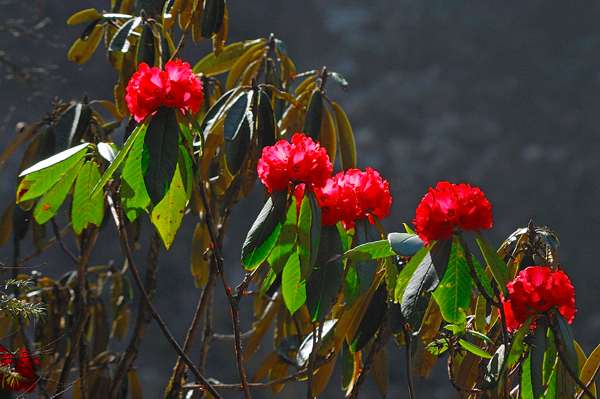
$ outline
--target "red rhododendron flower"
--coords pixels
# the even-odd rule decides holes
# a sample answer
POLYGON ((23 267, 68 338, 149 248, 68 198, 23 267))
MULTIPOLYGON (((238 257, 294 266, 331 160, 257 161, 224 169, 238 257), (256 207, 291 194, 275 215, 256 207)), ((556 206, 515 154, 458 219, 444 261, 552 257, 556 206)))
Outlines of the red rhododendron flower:
POLYGON ((258 162, 257 167, 258 176, 269 192, 287 190, 291 183, 295 185, 305 183, 317 188, 323 185, 332 172, 333 168, 325 149, 303 133, 295 133, 289 142, 285 140, 280 140, 272 146, 268 146, 263 149, 261 157, 258 162))
POLYGON ((471 230, 489 229, 493 226, 492 207, 485 195, 479 188, 466 184, 454 184, 443 181, 437 183, 436 188, 430 188, 417 207, 414 222, 417 233, 426 244, 434 240, 449 239, 456 229, 471 230))
POLYGON ((9 351, 0 344, 0 366, 2 369, 0 385, 2 389, 13 391, 22 391, 29 392, 36 388, 37 378, 35 370, 40 364, 39 358, 30 354, 26 348, 22 348, 15 354, 9 351))
POLYGON ((351 228, 357 220, 368 218, 370 222, 374 224, 374 217, 381 219, 386 217, 389 213, 392 201, 388 182, 375 170, 367 167, 364 172, 358 169, 349 169, 345 172, 341 172, 329 179, 323 187, 315 189, 318 201, 322 211, 324 225, 333 225, 341 220, 346 228, 351 228))
POLYGON ((512 332, 518 329, 528 318, 548 311, 555 307, 570 325, 573 320, 576 312, 575 305, 575 294, 573 285, 567 275, 561 270, 554 270, 545 266, 530 266, 519 272, 516 278, 507 284, 509 299, 502 299, 507 325, 507 329, 512 332))
POLYGON ((164 71, 157 67, 150 67, 144 63, 140 64, 137 71, 133 74, 127 86, 125 98, 130 112, 138 123, 148 115, 153 113, 161 106, 176 108, 183 112, 194 113, 198 112, 203 101, 202 82, 193 72, 189 64, 180 60, 168 61, 164 71))

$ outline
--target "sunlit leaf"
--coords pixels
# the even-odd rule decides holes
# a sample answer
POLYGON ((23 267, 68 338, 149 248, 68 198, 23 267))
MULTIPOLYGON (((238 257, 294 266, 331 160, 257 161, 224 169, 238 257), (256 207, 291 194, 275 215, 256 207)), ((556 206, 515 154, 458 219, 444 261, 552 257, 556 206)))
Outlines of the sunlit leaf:
POLYGON ((109 46, 109 51, 114 52, 119 52, 126 53, 129 51, 130 45, 129 37, 136 28, 140 25, 142 21, 142 17, 135 17, 123 23, 116 33, 115 33, 110 42, 109 46))
POLYGON ((487 359, 491 359, 493 355, 491 355, 484 350, 473 344, 463 339, 459 339, 459 343, 462 348, 471 353, 477 356, 487 359))
POLYGON ((491 271, 494 278, 503 292, 506 297, 507 291, 506 285, 510 280, 509 276, 508 269, 505 263, 498 255, 494 250, 490 248, 486 241, 484 240, 482 236, 478 234, 476 238, 476 241, 487 264, 491 271))
POLYGON ((104 26, 92 21, 93 27, 88 36, 78 38, 72 45, 67 54, 68 60, 79 64, 84 64, 91 58, 98 46, 102 38, 102 35, 104 31, 104 26))
POLYGON ((357 159, 356 145, 353 131, 349 119, 344 111, 335 101, 331 104, 335 114, 338 133, 339 137, 338 142, 338 146, 340 149, 341 165, 344 170, 356 167, 357 159))
POLYGON ((67 20, 67 25, 75 25, 89 22, 97 20, 102 18, 102 14, 94 8, 88 8, 79 11, 71 15, 67 20))
POLYGON ((306 282, 302 278, 301 273, 300 260, 297 252, 293 252, 289 257, 282 271, 282 283, 281 288, 285 305, 292 315, 306 302, 306 282))
POLYGON ((308 276, 315 264, 319 250, 319 246, 321 235, 321 210, 312 191, 307 191, 303 198, 300 206, 300 210, 298 218, 298 250, 300 258, 302 274, 304 278, 308 276))
POLYGON ((423 242, 416 234, 402 233, 389 233, 387 239, 392 249, 397 255, 402 256, 414 256, 423 246, 423 242))
POLYGON ((104 200, 102 192, 98 192, 94 195, 90 197, 90 193, 95 185, 100 180, 101 176, 97 163, 89 161, 83 165, 75 183, 71 213, 72 227, 76 234, 80 234, 82 230, 90 225, 100 226, 104 216, 104 200))
POLYGON ((251 47, 257 44, 264 43, 264 39, 259 39, 233 43, 225 46, 219 55, 216 55, 213 51, 204 57, 194 65, 193 69, 194 73, 201 73, 207 76, 214 76, 228 71, 233 66, 237 59, 251 47))
POLYGON ((83 163, 83 159, 81 159, 67 171, 62 176, 41 198, 36 205, 34 209, 33 215, 37 223, 43 224, 50 220, 55 215, 67 196, 78 174, 83 163))

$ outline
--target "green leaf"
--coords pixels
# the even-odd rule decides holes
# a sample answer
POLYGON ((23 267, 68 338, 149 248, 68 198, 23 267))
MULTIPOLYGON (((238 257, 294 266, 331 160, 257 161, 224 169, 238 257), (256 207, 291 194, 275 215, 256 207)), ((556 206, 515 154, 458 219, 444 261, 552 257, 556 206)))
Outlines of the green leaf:
POLYGON ((178 144, 179 129, 176 116, 176 110, 162 107, 158 110, 149 123, 144 140, 144 157, 148 157, 148 166, 144 178, 145 185, 153 204, 158 204, 167 192, 175 171, 178 159, 178 155, 179 151, 178 144))
POLYGON ((282 276, 282 284, 281 286, 284 302, 287 308, 292 316, 306 301, 306 284, 301 275, 300 260, 297 252, 293 252, 289 257, 283 269, 282 276))
POLYGON ((155 66, 155 38, 153 33, 152 24, 148 22, 144 22, 143 25, 141 35, 138 41, 137 47, 136 60, 136 64, 145 63, 151 66, 155 66))
POLYGON ((92 115, 90 107, 88 105, 80 103, 76 103, 69 106, 59 117, 54 126, 54 132, 56 139, 55 148, 62 150, 64 149, 68 149, 75 144, 80 144, 81 139, 85 130, 89 127, 90 120, 92 115))
POLYGON ((476 275, 480 283, 485 292, 489 297, 493 297, 494 295, 490 280, 484 269, 477 259, 476 257, 472 256, 471 258, 473 266, 475 270, 476 275))
POLYGON ((285 220, 281 228, 278 239, 269 256, 268 261, 273 271, 277 274, 281 272, 285 264, 291 253, 295 250, 297 235, 297 219, 296 198, 292 195, 292 200, 288 208, 285 220))
POLYGON ((357 352, 364 348, 375 334, 383 322, 387 307, 386 303, 387 291, 384 285, 382 285, 377 288, 365 313, 361 321, 356 334, 353 338, 350 346, 351 352, 357 352))
POLYGON ((123 208, 128 220, 133 221, 137 218, 141 211, 146 211, 151 202, 144 181, 144 175, 148 165, 148 152, 144 152, 144 138, 146 134, 146 130, 142 130, 136 137, 131 147, 130 152, 125 161, 121 175, 121 179, 122 183, 120 193, 123 208))
POLYGON ((103 188, 106 183, 107 183, 114 173, 126 158, 137 138, 142 132, 146 132, 148 126, 147 122, 143 122, 136 127, 129 136, 124 144, 123 148, 119 152, 104 173, 100 181, 96 185, 90 194, 90 196, 95 195, 97 191, 103 188))
POLYGON ((176 168, 169 189, 162 199, 153 209, 151 215, 151 221, 156 228, 166 248, 169 249, 173 242, 176 234, 181 224, 189 197, 186 191, 180 167, 177 163, 176 168))
POLYGON ((89 143, 83 143, 74 147, 70 148, 43 160, 24 170, 20 173, 18 177, 23 177, 39 171, 43 170, 60 163, 68 159, 73 163, 69 164, 63 164, 63 168, 69 168, 72 164, 77 162, 86 152, 89 143))
POLYGON ((90 193, 95 185, 100 180, 101 176, 97 163, 88 160, 82 167, 77 178, 74 189, 71 216, 73 230, 77 234, 81 234, 82 230, 91 224, 97 226, 101 225, 104 215, 104 200, 102 192, 97 192, 94 196, 90 197, 90 193))
POLYGON ((571 328, 565 319, 559 313, 555 313, 556 327, 555 335, 559 338, 560 346, 556 350, 562 351, 563 357, 567 362, 569 367, 576 373, 579 374, 579 367, 577 355, 574 344, 574 336, 571 328))
MULTIPOLYGON (((307 363, 313 350, 313 334, 312 332, 306 336, 300 345, 296 357, 296 363, 298 367, 304 367, 307 363)), ((317 345, 327 340, 332 337, 334 332, 335 332, 334 327, 337 325, 338 319, 333 319, 331 320, 327 320, 323 322, 321 332, 321 339, 320 343, 317 339, 317 345)))
POLYGON ((213 51, 204 57, 194 65, 193 70, 194 73, 201 73, 208 77, 217 75, 228 71, 239 57, 249 48, 259 43, 264 42, 263 38, 255 40, 233 43, 224 47, 222 51, 217 56, 213 51))
POLYGON ((442 280, 433 293, 434 298, 438 304, 443 317, 447 322, 459 324, 464 322, 466 317, 466 313, 471 301, 472 279, 468 269, 464 251, 459 241, 454 239, 452 245, 449 261, 442 280))
POLYGON ((337 296, 340 291, 343 275, 343 267, 341 257, 342 244, 336 226, 324 226, 322 231, 320 244, 318 248, 318 254, 315 266, 308 278, 306 287, 307 295, 307 299, 306 303, 313 321, 322 321, 335 303, 337 296))
POLYGON ((37 203, 33 213, 34 218, 38 224, 44 224, 54 216, 66 198, 78 174, 83 163, 83 159, 81 157, 77 164, 73 165, 42 197, 37 203))
POLYGON ((487 364, 484 375, 484 382, 487 387, 491 388, 495 387, 498 383, 504 369, 505 365, 505 361, 506 349, 504 345, 505 344, 501 344, 487 364))
POLYGON ((87 152, 88 144, 83 144, 62 152, 44 160, 23 171, 19 176, 26 176, 20 183, 17 190, 16 202, 19 203, 36 198, 47 192, 58 182, 65 178, 72 168, 81 161, 87 152))
POLYGON ((463 339, 459 339, 459 344, 462 348, 471 353, 482 358, 487 359, 491 359, 492 355, 488 353, 484 350, 473 344, 463 339))
POLYGON ((427 246, 429 247, 424 247, 415 254, 403 268, 399 272, 396 284, 395 291, 395 297, 394 295, 395 302, 400 303, 404 294, 407 285, 415 271, 430 251, 431 247, 427 246))
POLYGON ((423 246, 423 242, 416 234, 402 233, 389 233, 387 239, 393 251, 398 255, 407 257, 415 255, 423 246))
POLYGON ((123 24, 114 35, 109 45, 109 52, 117 52, 128 53, 130 46, 130 42, 128 38, 139 25, 142 21, 142 17, 137 17, 130 19, 123 24))
POLYGON ((521 367, 520 389, 520 394, 522 399, 537 399, 534 397, 531 378, 531 352, 525 359, 521 367))
POLYGON ((331 104, 335 114, 338 131, 338 146, 340 149, 340 153, 342 169, 346 170, 347 169, 356 167, 357 161, 357 155, 354 134, 349 120, 345 112, 336 102, 332 102, 331 104))
POLYGON ((252 115, 250 108, 252 101, 253 92, 250 91, 239 96, 228 109, 224 122, 224 134, 226 159, 228 167, 232 174, 237 173, 249 151, 249 147, 251 143, 252 129, 254 124, 252 122, 252 115))
POLYGON ((442 274, 448 263, 451 248, 452 244, 451 240, 443 240, 435 243, 430 251, 428 252, 411 277, 404 291, 401 304, 402 314, 409 319, 417 308, 418 300, 423 293, 432 291, 439 285, 439 278, 438 276, 442 274))
POLYGON ((275 145, 276 137, 276 127, 274 113, 269 95, 263 90, 259 90, 259 95, 257 111, 257 134, 260 147, 275 145))
POLYGON ((488 244, 480 234, 477 234, 476 241, 487 264, 491 271, 494 278, 502 290, 506 297, 508 294, 506 286, 510 279, 507 265, 494 250, 490 248, 488 244))
POLYGON ((528 319, 519 329, 513 336, 508 359, 507 367, 510 368, 517 364, 521 357, 524 352, 525 348, 523 344, 523 340, 530 330, 531 319, 528 319))
POLYGON ((298 250, 300 258, 302 275, 305 279, 310 273, 315 263, 318 255, 321 232, 321 211, 319 207, 312 191, 307 191, 302 200, 298 220, 298 250))
POLYGON ((241 256, 242 262, 246 269, 253 270, 266 260, 277 241, 282 228, 280 221, 283 213, 285 212, 286 198, 287 193, 283 192, 274 192, 265 204, 248 232, 242 248, 242 252, 241 256))
POLYGON ((322 94, 320 89, 315 89, 311 96, 305 118, 303 130, 306 135, 310 136, 314 140, 318 142, 320 139, 320 134, 323 116, 323 99, 322 94))
POLYGON ((211 37, 213 33, 217 33, 222 25, 223 21, 225 6, 225 0, 205 0, 204 4, 204 8, 202 13, 201 32, 202 37, 209 38, 211 37))
POLYGON ((392 250, 389 240, 377 240, 379 241, 368 242, 357 246, 351 249, 344 254, 344 258, 356 261, 374 260, 394 256, 397 254, 392 250))
POLYGON ((531 381, 534 398, 540 398, 544 392, 543 380, 544 381, 543 373, 544 367, 544 355, 546 351, 546 329, 545 325, 539 325, 539 323, 534 333, 533 342, 530 348, 531 366, 531 381))

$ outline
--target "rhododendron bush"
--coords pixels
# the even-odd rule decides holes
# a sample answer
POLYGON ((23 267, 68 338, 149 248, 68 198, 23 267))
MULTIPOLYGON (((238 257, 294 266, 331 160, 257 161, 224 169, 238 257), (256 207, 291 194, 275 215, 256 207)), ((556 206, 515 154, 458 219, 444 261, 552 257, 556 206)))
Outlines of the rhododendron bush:
POLYGON ((116 72, 113 98, 57 102, 46 118, 23 127, 3 158, 24 146, 14 201, 10 201, 1 222, 1 243, 13 246, 12 275, 3 293, 1 327, 8 337, 0 348, 0 391, 49 398, 143 398, 137 366, 139 347, 151 322, 177 357, 162 393, 146 392, 149 397, 182 398, 253 397, 271 391, 274 396, 318 397, 335 385, 340 397, 370 397, 362 387, 371 376, 381 398, 387 396, 389 381, 405 380, 408 398, 420 397, 414 379, 427 378, 436 363, 445 363, 448 396, 472 398, 596 398, 595 378, 600 366, 600 346, 588 354, 581 349, 571 326, 576 318, 576 289, 569 278, 569 266, 559 262, 558 238, 552 230, 532 223, 519 228, 496 248, 485 237, 494 225, 493 200, 480 188, 465 182, 430 182, 410 222, 389 218, 394 201, 390 187, 402 194, 403 181, 392 181, 359 157, 349 116, 333 97, 331 87, 349 87, 345 77, 325 67, 299 72, 284 43, 275 36, 228 43, 229 19, 226 0, 111 1, 106 12, 86 8, 69 17, 68 24, 82 26, 67 55, 70 60, 83 65, 100 46, 106 48, 108 62, 116 72), (184 337, 175 335, 153 303, 169 293, 156 290, 159 253, 168 258, 174 240, 191 240, 190 278, 195 282, 197 302, 184 337), (240 262, 225 262, 222 249, 233 210, 250 195, 263 201, 243 242, 239 242, 240 262), (215 335, 211 315, 216 312, 230 315, 231 325, 226 337, 238 379, 226 382, 208 350, 215 335), (39 256, 52 246, 59 247, 73 271, 62 277, 34 270, 39 256), (106 266, 89 264, 98 241, 116 236, 120 245, 104 255, 106 266), (209 40, 213 49, 199 59, 183 59, 183 47, 209 40), (185 220, 196 224, 192 237, 178 231, 185 220), (29 230, 37 251, 28 255, 23 251, 29 230), (211 300, 218 290, 226 294, 227 302, 211 300), (250 324, 239 313, 248 310, 253 318, 250 324))

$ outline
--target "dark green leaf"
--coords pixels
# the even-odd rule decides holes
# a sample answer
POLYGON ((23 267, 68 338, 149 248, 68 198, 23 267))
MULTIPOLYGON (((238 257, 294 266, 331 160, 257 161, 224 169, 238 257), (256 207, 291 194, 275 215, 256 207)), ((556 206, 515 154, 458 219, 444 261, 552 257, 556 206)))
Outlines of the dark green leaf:
POLYGON ((144 178, 145 185, 153 204, 158 204, 166 194, 174 175, 179 154, 178 142, 179 130, 175 110, 170 108, 162 108, 158 110, 149 123, 147 131, 144 137, 144 158, 147 153, 148 165, 144 178))
POLYGON ((280 221, 285 211, 286 199, 287 192, 275 192, 267 201, 249 231, 244 242, 242 249, 242 262, 246 269, 251 270, 257 267, 266 260, 278 239, 281 229, 280 221))
POLYGON ((562 316, 558 312, 555 315, 556 326, 555 333, 558 338, 560 345, 556 350, 562 351, 563 357, 567 362, 569 367, 576 373, 579 374, 579 367, 577 355, 574 344, 574 338, 572 330, 570 326, 562 316))
POLYGON ((461 324, 465 322, 466 316, 466 312, 471 302, 472 279, 467 265, 464 251, 459 241, 454 239, 452 245, 449 261, 442 280, 433 293, 434 298, 438 304, 444 320, 450 323, 461 324))
POLYGON ((310 274, 311 270, 315 264, 318 255, 321 232, 321 210, 312 191, 307 191, 302 200, 298 221, 298 247, 303 277, 305 278, 310 274))
MULTIPOLYGON (((204 117, 198 129, 205 139, 210 132, 210 130, 216 121, 218 116, 223 112, 223 107, 228 101, 236 90, 230 90, 222 95, 210 108, 204 117)), ((199 144, 195 143, 193 144, 197 146, 199 144)), ((242 97, 245 94, 241 94, 242 97)))
POLYGON ((543 380, 544 381, 543 375, 544 363, 544 355, 546 351, 546 326, 538 323, 538 325, 534 333, 532 346, 530 346, 531 368, 531 381, 534 398, 540 398, 544 392, 543 380))
POLYGON ((336 300, 337 296, 340 291, 343 274, 343 267, 341 257, 341 243, 339 235, 335 226, 324 226, 322 230, 320 244, 318 248, 318 256, 314 267, 308 279, 306 288, 307 294, 307 305, 313 321, 322 321, 329 312, 336 300))
POLYGON ((485 292, 489 297, 493 297, 494 295, 490 280, 484 269, 477 259, 476 257, 472 256, 471 258, 476 275, 481 285, 485 292))
POLYGON ((511 368, 519 361, 525 349, 523 343, 524 338, 530 330, 530 320, 527 320, 519 329, 513 336, 509 354, 507 366, 511 368))
POLYGON ((423 242, 418 236, 414 234, 404 233, 389 233, 387 239, 392 249, 397 255, 402 256, 409 257, 415 255, 423 246, 423 242))
POLYGON ((144 22, 140 38, 139 37, 136 56, 136 62, 139 66, 140 63, 145 63, 151 66, 155 66, 155 38, 153 33, 152 24, 148 22, 144 22))
POLYGON ((322 94, 320 89, 316 89, 313 93, 310 99, 309 105, 307 110, 305 118, 303 131, 314 140, 319 142, 323 115, 323 101, 322 94))
POLYGON ((252 92, 246 92, 237 97, 231 104, 227 111, 224 123, 224 138, 227 139, 232 140, 238 132, 243 122, 247 117, 250 110, 250 106, 252 97, 252 92))
POLYGON ((269 96, 265 91, 261 90, 259 92, 257 115, 257 133, 260 147, 269 146, 274 144, 276 140, 276 132, 274 114, 269 96))
POLYGON ((292 196, 292 200, 287 211, 286 218, 282 226, 277 243, 273 248, 269 256, 268 261, 273 271, 277 274, 281 272, 287 260, 292 252, 295 248, 297 236, 297 219, 296 198, 292 196))
POLYGON ((443 275, 443 272, 447 265, 449 259, 452 241, 450 240, 443 240, 435 243, 432 248, 419 265, 410 279, 403 294, 401 305, 403 314, 406 318, 410 318, 413 313, 417 308, 419 298, 423 293, 432 291, 439 285, 439 275, 443 275))
POLYGON ((484 377, 484 382, 487 387, 492 388, 497 385, 501 375, 504 368, 505 360, 505 352, 506 350, 504 344, 501 344, 496 351, 493 356, 488 363, 485 370, 484 377))
POLYGON ((427 246, 418 251, 400 271, 396 283, 394 299, 396 303, 401 303, 406 287, 415 271, 428 254, 431 248, 432 247, 427 246))
POLYGON ((114 52, 119 52, 126 53, 129 51, 130 45, 129 37, 135 29, 139 26, 142 21, 142 17, 135 17, 125 22, 114 35, 109 45, 109 51, 114 52))
POLYGON ((493 249, 492 250, 482 236, 478 234, 476 238, 476 241, 487 264, 491 271, 494 278, 503 292, 506 297, 508 295, 506 285, 510 281, 508 270, 506 264, 493 249))
POLYGON ((381 285, 375 292, 359 326, 356 334, 353 338, 350 347, 352 352, 356 352, 362 349, 371 339, 375 334, 383 322, 387 306, 386 304, 387 292, 385 286, 381 285))
POLYGON ((232 174, 235 174, 240 168, 249 150, 251 140, 253 124, 250 109, 253 92, 251 91, 238 97, 238 98, 227 111, 224 123, 224 133, 226 158, 228 167, 232 174))
POLYGON ((205 0, 203 13, 202 16, 201 29, 201 33, 202 37, 209 38, 211 37, 213 33, 217 33, 219 30, 223 21, 225 6, 224 0, 205 0))
POLYGON ((338 131, 338 146, 340 150, 341 165, 343 170, 356 167, 357 161, 357 154, 354 133, 346 113, 335 101, 331 104, 335 114, 338 131))
MULTIPOLYGON (((296 362, 299 367, 304 367, 307 363, 313 350, 313 333, 309 333, 304 339, 298 349, 296 357, 296 362)), ((338 320, 334 319, 332 320, 327 320, 323 322, 321 331, 320 335, 321 339, 321 343, 326 341, 333 336, 334 328, 337 324, 338 320)), ((319 335, 317 330, 317 332, 317 338, 319 335)), ((318 339, 317 344, 319 345, 318 339)))
POLYGON ((70 148, 71 146, 80 144, 83 134, 89 126, 92 114, 89 106, 81 103, 77 103, 69 106, 59 117, 54 126, 54 130, 56 141, 55 148, 59 150, 64 150, 70 148))
POLYGON ((282 283, 281 288, 285 305, 292 315, 306 302, 306 284, 301 275, 300 260, 297 252, 293 252, 289 257, 283 269, 282 276, 282 283))
POLYGON ((88 161, 83 166, 80 171, 76 181, 73 193, 73 197, 71 217, 73 229, 77 235, 90 224, 97 226, 101 225, 104 215, 104 200, 102 192, 98 192, 93 196, 90 197, 90 193, 95 185, 101 178, 100 172, 96 163, 92 161, 88 161))

